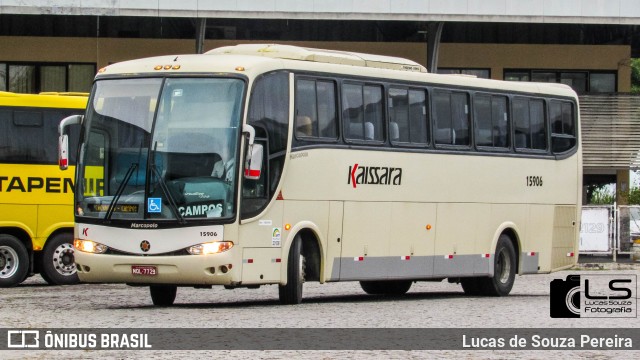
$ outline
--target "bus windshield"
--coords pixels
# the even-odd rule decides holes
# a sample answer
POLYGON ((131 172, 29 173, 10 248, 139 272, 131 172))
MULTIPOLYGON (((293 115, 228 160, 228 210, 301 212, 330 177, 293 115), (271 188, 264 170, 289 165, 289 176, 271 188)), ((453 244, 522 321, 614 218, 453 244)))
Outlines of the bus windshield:
POLYGON ((192 219, 229 218, 235 215, 236 164, 238 153, 242 104, 244 96, 244 81, 234 78, 104 79, 96 83, 84 124, 84 139, 78 164, 78 177, 85 188, 77 192, 77 216, 108 220, 112 219, 135 220, 147 219, 188 221, 192 219), (88 179, 101 179, 99 184, 89 183, 88 179))

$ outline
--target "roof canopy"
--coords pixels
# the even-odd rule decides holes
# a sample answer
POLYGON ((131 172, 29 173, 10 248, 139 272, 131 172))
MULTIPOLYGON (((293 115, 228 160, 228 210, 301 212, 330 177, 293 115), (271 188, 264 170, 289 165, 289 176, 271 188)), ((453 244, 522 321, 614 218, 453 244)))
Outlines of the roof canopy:
POLYGON ((0 14, 45 14, 117 16, 143 16, 221 18, 292 19, 356 20, 497 22, 548 23, 636 24, 640 24, 640 7, 637 0, 401 0, 232 0, 220 1, 184 0, 178 1, 156 0, 98 1, 76 0, 57 1, 43 0, 22 1, 2 0, 0 4, 0 14))

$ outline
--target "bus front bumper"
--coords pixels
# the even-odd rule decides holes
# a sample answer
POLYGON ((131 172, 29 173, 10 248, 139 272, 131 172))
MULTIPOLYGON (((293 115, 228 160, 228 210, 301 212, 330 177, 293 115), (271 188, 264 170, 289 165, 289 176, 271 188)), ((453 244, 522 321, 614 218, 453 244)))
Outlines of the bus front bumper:
POLYGON ((116 283, 161 284, 184 285, 234 285, 240 278, 241 267, 234 264, 231 251, 212 255, 157 256, 133 256, 101 254, 93 254, 76 251, 74 255, 80 281, 85 282, 116 283))

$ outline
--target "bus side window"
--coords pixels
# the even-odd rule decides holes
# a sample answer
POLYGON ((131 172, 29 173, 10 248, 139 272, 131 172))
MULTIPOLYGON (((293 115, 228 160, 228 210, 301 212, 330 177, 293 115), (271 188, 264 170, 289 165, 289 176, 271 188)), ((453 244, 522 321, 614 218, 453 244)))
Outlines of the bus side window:
POLYGON ((469 131, 470 127, 469 114, 469 104, 468 95, 465 93, 458 92, 451 94, 451 106, 453 134, 455 134, 453 141, 453 145, 469 145, 470 143, 469 131))
POLYGON ((389 117, 389 136, 392 144, 425 146, 427 143, 426 94, 425 90, 419 89, 404 89, 391 87, 388 92, 388 98, 387 102, 389 117))
POLYGON ((513 102, 513 112, 515 127, 515 137, 516 149, 533 150, 547 150, 547 135, 545 123, 545 112, 544 101, 540 99, 516 98, 513 102))
POLYGON ((250 100, 247 118, 247 122, 255 128, 256 132, 255 141, 263 144, 264 148, 263 165, 263 173, 258 181, 263 183, 259 186, 254 179, 252 184, 244 180, 243 185, 241 205, 241 218, 246 219, 257 215, 267 206, 269 199, 273 199, 281 177, 287 146, 289 118, 289 73, 280 71, 267 74, 260 77, 255 81, 250 100), (260 192, 264 190, 264 197, 255 198, 260 192), (256 188, 262 185, 262 189, 256 188))
POLYGON ((299 138, 317 138, 325 140, 333 140, 337 139, 337 115, 335 83, 332 81, 309 79, 297 79, 295 93, 296 102, 295 115, 295 135, 299 138))
POLYGON ((525 149, 530 148, 529 134, 530 130, 529 112, 528 105, 528 101, 525 99, 517 98, 512 102, 513 106, 513 114, 515 129, 515 145, 516 149, 525 149))
POLYGON ((554 153, 563 153, 573 148, 576 144, 575 127, 575 118, 573 108, 573 104, 568 102, 550 101, 549 106, 549 110, 552 132, 552 149, 554 153))
POLYGON ((362 86, 351 84, 344 84, 342 87, 342 106, 343 120, 346 125, 346 138, 356 140, 364 140, 364 128, 362 90, 362 86))
POLYGON ((485 147, 504 148, 508 147, 508 125, 507 98, 503 96, 486 95, 482 94, 474 96, 475 141, 477 146, 485 147))
POLYGON ((342 102, 343 119, 346 125, 346 138, 351 140, 378 141, 384 141, 383 126, 382 87, 375 85, 343 84, 342 89, 342 102))
POLYGON ((530 102, 530 110, 531 132, 531 138, 532 149, 537 150, 547 150, 547 136, 546 134, 544 102, 539 99, 532 99, 530 102))
POLYGON ((455 142, 455 137, 452 126, 451 101, 449 92, 435 91, 433 97, 434 125, 434 138, 436 145, 453 145, 455 142))
MULTIPOLYGON (((42 111, 38 110, 16 110, 13 114, 13 131, 15 135, 13 140, 16 152, 21 161, 33 163, 54 163, 57 156, 57 151, 51 158, 47 158, 46 145, 47 136, 44 124, 42 111)), ((55 132, 52 132, 51 139, 56 139, 55 132)), ((55 145, 52 149, 57 149, 55 145)))

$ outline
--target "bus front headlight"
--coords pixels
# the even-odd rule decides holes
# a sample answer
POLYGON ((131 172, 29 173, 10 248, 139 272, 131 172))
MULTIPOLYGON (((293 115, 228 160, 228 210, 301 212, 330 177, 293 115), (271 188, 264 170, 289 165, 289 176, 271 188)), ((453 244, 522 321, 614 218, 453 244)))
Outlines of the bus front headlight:
POLYGON ((187 249, 188 252, 193 255, 201 255, 214 254, 221 253, 230 249, 233 247, 233 242, 229 241, 220 241, 216 242, 204 243, 192 246, 187 249))
POLYGON ((102 254, 106 252, 108 248, 106 245, 95 242, 90 240, 74 239, 74 248, 79 251, 90 253, 102 254))

